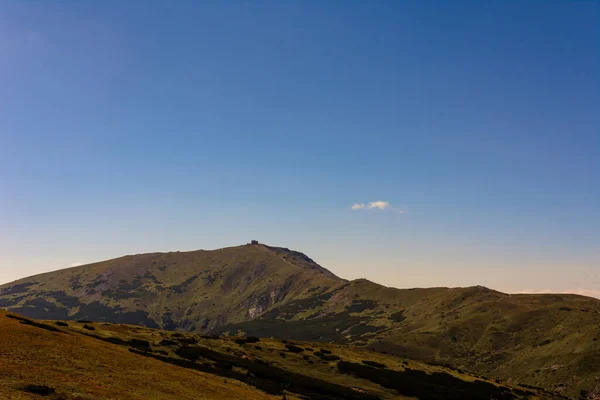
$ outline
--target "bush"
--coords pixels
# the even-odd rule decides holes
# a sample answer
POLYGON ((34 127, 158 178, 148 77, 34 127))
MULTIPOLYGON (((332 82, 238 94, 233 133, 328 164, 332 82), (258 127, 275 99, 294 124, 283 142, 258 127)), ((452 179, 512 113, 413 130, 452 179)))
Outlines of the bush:
POLYGON ((67 327, 68 325, 68 323, 60 321, 57 321, 54 323, 58 326, 67 327))
POLYGON ((341 357, 331 354, 331 352, 329 350, 328 353, 318 352, 312 353, 316 356, 320 358, 325 361, 333 361, 341 359, 339 358, 341 357))
POLYGON ((246 337, 238 338, 234 341, 238 344, 243 345, 247 343, 255 343, 260 342, 260 338, 253 336, 248 336, 250 337, 246 337))
POLYGON ((377 368, 387 368, 387 366, 381 363, 373 361, 365 360, 362 361, 363 364, 371 366, 377 368))
POLYGON ((149 342, 145 340, 137 339, 132 339, 128 342, 132 347, 146 352, 150 350, 151 346, 149 342))
POLYGON ((91 330, 95 330, 96 328, 87 324, 84 324, 83 327, 84 329, 91 330))
POLYGON ((325 349, 320 349, 320 352, 324 354, 331 354, 333 353, 329 350, 325 349))
POLYGON ((286 358, 286 353, 282 352, 279 353, 280 357, 285 358, 286 358))
POLYGON ((177 342, 172 340, 167 339, 163 339, 158 343, 161 345, 166 346, 170 346, 177 345, 177 342))
POLYGON ((38 322, 22 317, 16 315, 8 314, 7 317, 18 320, 23 324, 32 326, 46 330, 54 332, 58 332, 62 333, 62 331, 55 327, 50 325, 38 322))
POLYGON ((286 347, 289 352, 294 353, 300 353, 304 351, 305 350, 301 347, 291 344, 286 344, 286 347))
POLYGON ((191 337, 181 337, 177 340, 179 340, 179 342, 187 344, 197 344, 198 342, 199 341, 195 338, 191 337))
POLYGON ((40 385, 30 384, 25 387, 25 391, 26 391, 30 393, 36 394, 44 396, 48 396, 54 393, 55 389, 45 385, 40 385))
POLYGON ((201 357, 203 353, 203 349, 199 347, 191 346, 182 346, 176 350, 175 354, 182 358, 195 362, 197 360, 201 357))
POLYGON ((124 345, 128 343, 124 340, 117 337, 112 336, 100 340, 103 340, 107 342, 119 345, 124 345))
POLYGON ((83 324, 88 323, 92 323, 92 321, 88 320, 78 320, 75 322, 81 323, 85 323, 83 324))

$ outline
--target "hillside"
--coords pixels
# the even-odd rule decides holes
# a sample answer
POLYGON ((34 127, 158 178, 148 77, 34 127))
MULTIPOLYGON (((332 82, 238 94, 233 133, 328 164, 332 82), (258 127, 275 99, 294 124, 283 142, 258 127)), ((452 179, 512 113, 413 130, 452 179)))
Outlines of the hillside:
POLYGON ((241 322, 256 317, 275 305, 310 296, 315 288, 326 289, 336 286, 343 281, 304 255, 290 250, 259 245, 248 245, 209 251, 177 252, 134 255, 30 277, 0 287, 0 306, 33 318, 56 319, 85 319, 136 324, 157 328, 206 331, 227 323, 241 322))
POLYGON ((248 337, 229 338, 176 333, 120 324, 53 321, 43 322, 0 312, 0 397, 14 399, 36 398, 93 400, 122 398, 133 399, 192 399, 268 399, 272 398, 338 400, 371 400, 419 398, 433 400, 486 400, 490 398, 507 400, 526 399, 548 399, 556 397, 540 389, 497 383, 475 375, 373 352, 352 346, 286 341, 248 337), (48 394, 39 397, 31 393, 48 394))
POLYGON ((0 398, 14 400, 49 399, 53 400, 66 399, 91 400, 107 399, 156 400, 198 399, 200 393, 203 399, 226 400, 238 398, 262 400, 267 399, 278 399, 239 381, 224 381, 221 377, 194 370, 166 364, 157 360, 133 354, 127 348, 111 344, 70 331, 60 330, 56 325, 23 323, 22 319, 11 318, 4 312, 0 310, 0 398))
POLYGON ((76 320, 81 319, 132 324, 188 332, 253 336, 354 345, 374 351, 470 371, 501 381, 534 385, 571 396, 578 396, 584 391, 600 399, 600 300, 574 295, 509 295, 482 287, 456 288, 398 289, 384 287, 363 279, 352 281, 341 280, 300 252, 260 245, 247 245, 211 251, 141 254, 31 277, 0 287, 0 306, 32 318, 76 320))

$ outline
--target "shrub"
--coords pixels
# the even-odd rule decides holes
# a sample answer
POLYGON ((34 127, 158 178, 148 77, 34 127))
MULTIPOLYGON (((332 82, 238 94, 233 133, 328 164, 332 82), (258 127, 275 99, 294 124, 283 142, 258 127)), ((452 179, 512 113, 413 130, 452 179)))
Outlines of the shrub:
POLYGON ((376 368, 386 368, 388 367, 384 364, 378 362, 366 360, 363 360, 362 363, 376 368))
POLYGON ((206 339, 212 340, 216 339, 220 339, 221 338, 217 335, 202 335, 201 338, 206 339))
POLYGON ((279 353, 280 357, 285 358, 286 358, 286 353, 282 352, 279 353))
POLYGON ((399 312, 394 313, 387 317, 389 319, 395 322, 401 322, 405 320, 406 318, 403 313, 403 311, 399 311, 399 312))
POLYGON ((289 352, 294 353, 300 353, 304 351, 305 350, 301 347, 291 344, 286 344, 286 347, 289 352))
POLYGON ((25 391, 26 391, 30 393, 36 394, 44 396, 48 396, 54 393, 55 389, 45 385, 40 385, 30 384, 25 387, 25 391))
POLYGON ((159 343, 160 345, 167 346, 172 346, 177 344, 177 342, 172 340, 166 339, 162 339, 159 343))
POLYGON ((87 324, 84 324, 83 327, 84 329, 91 330, 95 330, 96 328, 87 324))
POLYGON ((63 333, 59 329, 53 326, 46 324, 27 319, 28 318, 21 317, 16 315, 8 314, 7 317, 18 320, 23 324, 32 326, 50 331, 55 332, 59 332, 63 333))
POLYGON ((129 341, 129 343, 132 347, 146 352, 150 350, 151 346, 149 342, 145 340, 137 339, 134 338, 129 341))
POLYGON ((316 356, 320 358, 325 361, 333 361, 341 359, 339 358, 341 357, 331 354, 331 352, 329 350, 328 353, 318 352, 312 353, 316 356))
POLYGON ((57 326, 61 326, 64 327, 68 326, 68 323, 60 321, 56 321, 55 323, 57 326))
POLYGON ((248 343, 255 343, 260 342, 260 338, 253 336, 248 336, 250 337, 246 337, 238 338, 234 341, 238 344, 242 345, 248 343))
POLYGON ((333 353, 329 350, 325 349, 320 349, 320 352, 324 354, 331 354, 333 353))
POLYGON ((203 353, 203 349, 199 347, 191 346, 182 346, 176 350, 175 354, 182 358, 195 362, 197 360, 201 357, 203 353))
POLYGON ((178 339, 181 343, 190 344, 197 344, 198 342, 199 341, 195 338, 191 337, 181 337, 178 339))
POLYGON ((78 320, 75 322, 81 323, 85 323, 83 324, 88 323, 92 323, 92 321, 88 320, 78 320))
POLYGON ((128 343, 124 340, 117 337, 112 336, 104 339, 103 340, 107 342, 120 345, 124 345, 128 343))

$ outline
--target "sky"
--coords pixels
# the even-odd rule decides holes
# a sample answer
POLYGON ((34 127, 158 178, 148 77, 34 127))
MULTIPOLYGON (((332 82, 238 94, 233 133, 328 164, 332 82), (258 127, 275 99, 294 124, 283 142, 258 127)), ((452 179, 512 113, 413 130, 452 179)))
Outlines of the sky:
POLYGON ((348 279, 364 277, 387 286, 413 287, 482 285, 506 292, 572 292, 600 297, 600 7, 597 1, 318 1, 248 1, 0 0, 0 284, 37 273, 143 252, 211 249, 242 244, 252 239, 302 251, 338 275, 348 279))

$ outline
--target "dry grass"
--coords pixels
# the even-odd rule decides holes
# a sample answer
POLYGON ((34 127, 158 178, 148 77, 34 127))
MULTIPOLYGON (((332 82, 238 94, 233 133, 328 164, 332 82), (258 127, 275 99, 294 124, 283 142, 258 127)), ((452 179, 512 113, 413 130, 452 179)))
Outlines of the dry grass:
POLYGON ((141 400, 156 399, 268 399, 275 398, 237 381, 233 381, 171 365, 130 353, 127 348, 113 345, 73 332, 56 333, 20 323, 0 311, 0 399, 30 399, 40 397, 22 391, 23 387, 29 384, 46 385, 56 389, 56 394, 49 398, 90 400, 97 399, 137 399, 141 400))

